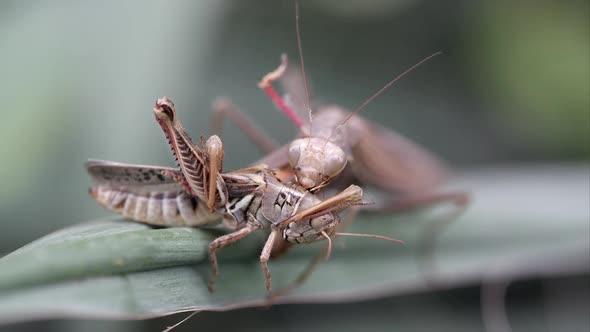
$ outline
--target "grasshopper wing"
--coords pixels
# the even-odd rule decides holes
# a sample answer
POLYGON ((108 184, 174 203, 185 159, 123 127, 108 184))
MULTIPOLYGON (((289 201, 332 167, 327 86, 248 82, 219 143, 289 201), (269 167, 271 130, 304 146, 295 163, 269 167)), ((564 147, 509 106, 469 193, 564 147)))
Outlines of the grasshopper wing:
POLYGON ((129 164, 100 160, 89 160, 84 164, 87 171, 97 184, 117 188, 124 188, 128 191, 133 193, 140 194, 158 191, 178 191, 183 190, 182 185, 177 181, 182 178, 182 174, 178 169, 165 167, 133 164, 129 164))
POLYGON ((90 189, 90 196, 100 205, 129 219, 154 225, 165 226, 212 226, 218 224, 222 218, 219 214, 209 212, 205 204, 189 193, 185 184, 181 184, 184 180, 180 171, 173 168, 143 165, 136 165, 96 160, 90 160, 85 165, 89 174, 98 184, 90 189))

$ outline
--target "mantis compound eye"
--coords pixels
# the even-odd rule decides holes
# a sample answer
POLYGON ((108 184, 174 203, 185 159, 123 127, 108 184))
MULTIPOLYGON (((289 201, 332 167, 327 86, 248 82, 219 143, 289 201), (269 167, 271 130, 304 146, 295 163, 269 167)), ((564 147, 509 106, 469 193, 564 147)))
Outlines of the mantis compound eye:
POLYGON ((333 146, 336 148, 330 150, 324 162, 323 172, 326 177, 330 179, 335 177, 343 170, 347 163, 347 159, 346 155, 343 150, 336 146, 333 146))
POLYGON ((301 154, 301 150, 304 143, 301 139, 297 139, 290 144, 288 151, 288 161, 290 165, 294 168, 298 165, 301 154))

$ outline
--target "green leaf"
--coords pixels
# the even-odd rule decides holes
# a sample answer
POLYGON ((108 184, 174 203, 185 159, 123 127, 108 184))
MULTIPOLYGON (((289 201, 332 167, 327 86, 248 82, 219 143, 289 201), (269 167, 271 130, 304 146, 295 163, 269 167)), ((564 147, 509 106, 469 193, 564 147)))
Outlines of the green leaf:
MULTIPOLYGON (((274 301, 281 303, 349 301, 492 281, 532 277, 588 273, 590 253, 588 203, 589 197, 587 166, 552 169, 546 168, 494 169, 463 177, 457 186, 472 189, 473 202, 465 214, 444 232, 433 246, 433 265, 420 253, 423 231, 445 212, 438 209, 413 214, 372 216, 363 214, 348 231, 387 235, 405 240, 407 244, 401 246, 373 239, 337 238, 331 260, 321 263, 304 285, 274 301)), ((114 218, 82 224, 50 234, 0 259, 0 322, 55 317, 144 318, 191 310, 227 310, 240 307, 266 305, 264 282, 258 259, 265 234, 261 232, 219 252, 220 275, 214 295, 207 291, 210 270, 207 254, 208 243, 220 233, 213 231, 184 228, 151 228, 145 225, 114 218)), ((299 274, 325 243, 297 246, 286 255, 270 262, 274 289, 286 286, 299 274)))

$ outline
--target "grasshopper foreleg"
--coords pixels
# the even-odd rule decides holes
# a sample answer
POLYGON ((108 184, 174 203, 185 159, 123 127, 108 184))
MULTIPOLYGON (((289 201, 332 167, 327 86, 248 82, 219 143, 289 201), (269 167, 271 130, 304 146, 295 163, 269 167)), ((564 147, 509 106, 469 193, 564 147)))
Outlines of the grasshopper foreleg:
POLYGON ((280 232, 280 229, 274 229, 270 234, 263 248, 262 252, 260 256, 260 261, 262 269, 265 275, 265 285, 267 290, 270 291, 271 289, 271 278, 270 271, 268 267, 268 261, 270 257, 272 249, 274 245, 276 239, 280 232))

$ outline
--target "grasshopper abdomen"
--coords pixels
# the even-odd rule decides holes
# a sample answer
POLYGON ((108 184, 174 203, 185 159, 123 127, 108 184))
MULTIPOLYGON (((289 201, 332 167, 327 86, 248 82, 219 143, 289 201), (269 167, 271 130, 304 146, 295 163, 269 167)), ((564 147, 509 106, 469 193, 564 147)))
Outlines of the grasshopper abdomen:
POLYGON ((118 188, 105 185, 98 185, 91 188, 89 192, 92 197, 102 206, 122 215, 127 218, 153 225, 162 226, 200 226, 213 225, 219 223, 221 219, 221 215, 210 212, 202 201, 182 190, 164 191, 157 191, 141 193, 135 193, 124 188, 118 188))

